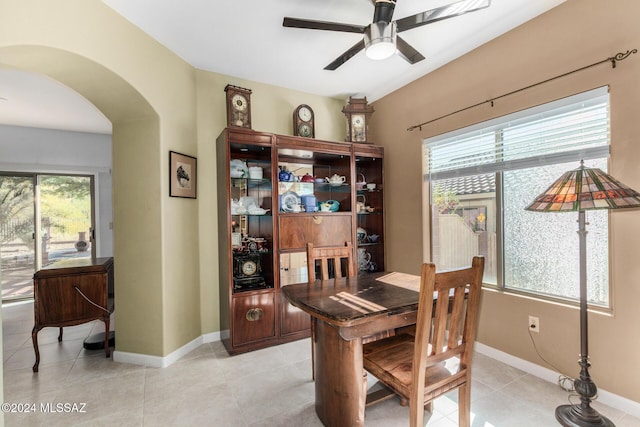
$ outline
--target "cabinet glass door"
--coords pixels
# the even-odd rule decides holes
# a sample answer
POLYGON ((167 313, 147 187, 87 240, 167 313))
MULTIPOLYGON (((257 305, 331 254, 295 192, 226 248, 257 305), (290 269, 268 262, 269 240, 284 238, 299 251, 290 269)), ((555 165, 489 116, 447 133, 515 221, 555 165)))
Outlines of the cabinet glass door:
POLYGON ((273 274, 273 232, 271 167, 270 150, 264 146, 233 143, 231 147, 231 174, 229 194, 231 221, 231 234, 230 238, 232 254, 233 293, 237 294, 264 289, 273 289, 275 285, 273 274))
POLYGON ((349 156, 334 154, 314 152, 312 157, 308 159, 298 159, 287 149, 280 149, 278 163, 278 176, 279 212, 284 214, 310 212, 351 212, 351 193, 352 185, 350 177, 350 160, 349 156))
POLYGON ((384 229, 383 206, 383 178, 382 157, 362 156, 356 156, 356 174, 357 178, 356 189, 356 204, 357 226, 356 234, 357 242, 357 265, 360 272, 384 271, 384 229))

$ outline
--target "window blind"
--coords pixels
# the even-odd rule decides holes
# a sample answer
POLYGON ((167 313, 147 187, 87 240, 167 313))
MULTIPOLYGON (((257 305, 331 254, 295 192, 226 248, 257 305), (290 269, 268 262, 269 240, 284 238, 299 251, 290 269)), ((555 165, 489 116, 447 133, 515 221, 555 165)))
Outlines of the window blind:
POLYGON ((525 168, 550 164, 606 157, 609 155, 609 96, 606 86, 540 106, 525 110, 486 122, 425 140, 426 171, 425 180, 437 180, 525 168))

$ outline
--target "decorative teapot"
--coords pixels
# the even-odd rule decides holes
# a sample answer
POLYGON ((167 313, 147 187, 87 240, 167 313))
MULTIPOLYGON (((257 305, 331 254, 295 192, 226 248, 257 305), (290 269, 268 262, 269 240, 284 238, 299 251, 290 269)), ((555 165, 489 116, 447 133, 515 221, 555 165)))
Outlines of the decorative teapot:
POLYGON ((343 184, 346 180, 346 177, 335 174, 330 177, 327 177, 326 180, 329 183, 333 185, 339 185, 343 184))
POLYGON ((308 173, 305 174, 305 175, 300 178, 300 182, 307 182, 311 183, 315 181, 315 178, 308 173))
POLYGON ((295 181, 295 177, 293 173, 287 170, 285 166, 281 166, 278 175, 278 180, 282 182, 291 182, 295 181))

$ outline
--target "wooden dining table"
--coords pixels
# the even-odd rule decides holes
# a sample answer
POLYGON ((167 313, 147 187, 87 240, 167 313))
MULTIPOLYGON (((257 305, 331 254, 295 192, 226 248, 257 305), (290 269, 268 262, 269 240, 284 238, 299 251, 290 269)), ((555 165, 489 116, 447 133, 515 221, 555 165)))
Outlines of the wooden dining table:
POLYGON ((363 368, 363 338, 375 334, 416 323, 419 293, 420 277, 401 273, 378 272, 362 274, 356 277, 325 280, 284 286, 282 292, 291 304, 311 315, 315 328, 315 405, 316 413, 325 426, 364 426, 364 421, 367 387, 366 374, 363 368))

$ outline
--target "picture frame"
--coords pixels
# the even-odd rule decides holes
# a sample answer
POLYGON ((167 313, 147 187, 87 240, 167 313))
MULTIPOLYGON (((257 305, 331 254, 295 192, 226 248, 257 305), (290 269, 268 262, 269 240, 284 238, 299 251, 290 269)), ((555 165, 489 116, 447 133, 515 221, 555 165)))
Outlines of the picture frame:
POLYGON ((173 151, 169 151, 169 169, 170 197, 176 197, 197 199, 197 158, 173 151))

